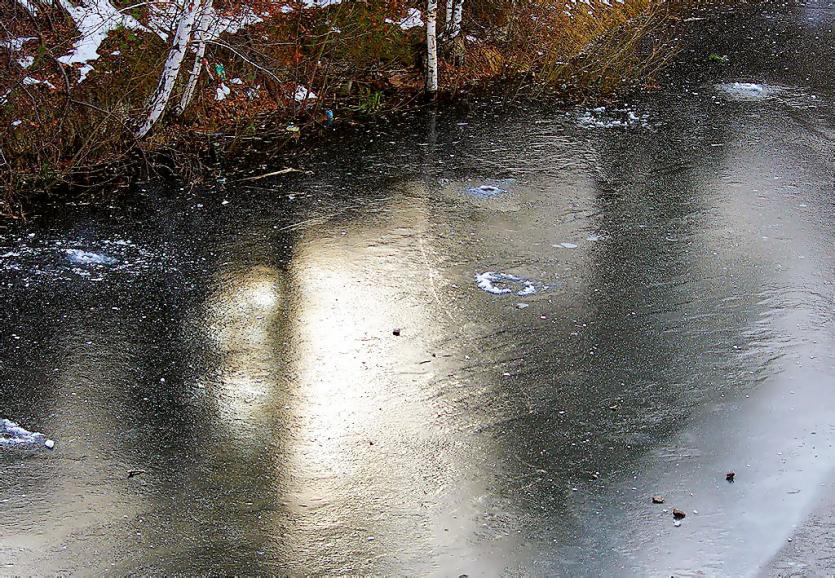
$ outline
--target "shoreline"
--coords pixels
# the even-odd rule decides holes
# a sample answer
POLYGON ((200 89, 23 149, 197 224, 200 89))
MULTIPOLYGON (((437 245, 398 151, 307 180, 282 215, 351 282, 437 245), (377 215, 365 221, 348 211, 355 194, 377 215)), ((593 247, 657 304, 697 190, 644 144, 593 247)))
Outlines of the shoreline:
MULTIPOLYGON (((174 179, 181 187, 198 184, 213 176, 212 161, 250 155, 248 142, 268 142, 280 151, 315 145, 327 139, 326 130, 342 130, 341 126, 373 126, 379 117, 427 106, 457 106, 471 97, 498 92, 513 102, 546 100, 565 105, 612 98, 642 90, 658 88, 657 75, 676 53, 670 42, 679 19, 665 4, 636 0, 634 5, 621 4, 626 19, 594 24, 594 33, 578 52, 563 60, 543 56, 535 67, 506 46, 500 54, 497 41, 483 41, 465 33, 466 64, 458 67, 445 60, 452 57, 442 46, 440 68, 441 87, 435 99, 426 99, 420 69, 396 60, 383 67, 351 73, 338 80, 269 86, 260 84, 257 69, 247 81, 241 68, 223 72, 224 82, 213 76, 202 79, 193 106, 180 119, 171 112, 141 141, 130 134, 137 102, 118 113, 113 110, 103 117, 96 111, 104 108, 80 102, 82 97, 34 85, 44 93, 34 115, 56 108, 62 98, 66 116, 50 121, 59 128, 51 132, 24 118, 13 106, 0 113, 0 122, 10 122, 15 130, 0 135, 0 147, 7 161, 0 171, 0 212, 7 217, 24 217, 29 207, 51 196, 73 197, 127 187, 151 176, 174 179), (68 122, 76 144, 58 134, 68 122), (605 62, 615 54, 625 54, 621 63, 605 62), (500 62, 489 65, 491 55, 500 62), (288 101, 288 89, 296 92, 288 101), (77 119, 75 109, 84 109, 77 119)), ((101 73, 91 73, 74 91, 89 91, 93 101, 102 98, 99 92, 119 85, 114 70, 104 86, 101 73)), ((396 49, 419 36, 417 29, 388 42, 396 49)), ((54 75, 42 77, 54 87, 60 84, 54 75)), ((110 50, 123 59, 128 50, 110 50)), ((98 69, 110 65, 104 61, 96 61, 98 69)))

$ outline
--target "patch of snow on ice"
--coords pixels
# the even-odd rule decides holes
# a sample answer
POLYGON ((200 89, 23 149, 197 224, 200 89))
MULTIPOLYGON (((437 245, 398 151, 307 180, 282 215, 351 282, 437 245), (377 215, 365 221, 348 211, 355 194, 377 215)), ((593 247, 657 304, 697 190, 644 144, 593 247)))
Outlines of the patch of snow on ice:
MULTIPOLYGON (((518 296, 527 296, 536 293, 538 290, 537 284, 530 280, 515 275, 488 271, 489 272, 479 273, 474 276, 478 287, 486 292, 496 295, 504 295, 514 293, 518 296)), ((542 289, 548 288, 543 285, 542 289)))
POLYGON ((50 448, 54 447, 54 441, 47 439, 45 435, 39 432, 32 432, 22 427, 15 422, 4 418, 0 418, 0 447, 7 446, 7 447, 36 446, 44 445, 50 448))
POLYGON ((742 82, 733 82, 731 83, 718 84, 714 87, 731 99, 740 100, 759 100, 764 98, 772 92, 765 86, 760 84, 742 82))
POLYGON ((599 107, 583 111, 577 118, 577 123, 584 128, 625 128, 629 129, 640 128, 649 128, 649 114, 639 114, 626 108, 609 110, 605 107, 599 107))
POLYGON ((139 276, 150 270, 167 272, 177 271, 175 251, 158 249, 148 250, 124 238, 99 240, 81 239, 74 240, 37 238, 29 236, 12 239, 5 246, 0 238, 0 271, 5 275, 13 275, 16 283, 21 283, 28 287, 35 283, 43 283, 76 281, 80 278, 90 281, 102 281, 106 275, 126 275, 139 276))
POLYGON ((485 184, 475 187, 471 187, 467 189, 467 193, 480 198, 490 198, 506 192, 506 190, 494 185, 485 184))
POLYGON ((104 254, 89 252, 77 249, 66 249, 67 258, 73 263, 79 265, 114 265, 119 262, 115 259, 104 254))

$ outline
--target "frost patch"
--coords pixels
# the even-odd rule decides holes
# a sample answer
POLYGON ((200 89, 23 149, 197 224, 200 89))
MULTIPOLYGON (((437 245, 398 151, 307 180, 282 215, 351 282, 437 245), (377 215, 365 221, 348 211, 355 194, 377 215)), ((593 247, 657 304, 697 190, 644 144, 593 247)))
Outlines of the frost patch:
POLYGON ((739 102, 758 102, 768 100, 772 100, 796 109, 814 109, 819 107, 821 103, 818 96, 809 93, 798 87, 735 82, 714 85, 714 89, 728 100, 739 102))
POLYGON ((548 286, 535 281, 510 274, 489 271, 482 273, 475 274, 475 279, 479 288, 488 293, 496 295, 501 295, 514 294, 518 296, 527 296, 549 288, 548 286))
POLYGON ((626 129, 649 128, 649 114, 639 114, 629 109, 625 108, 608 109, 605 107, 598 107, 593 109, 583 111, 577 118, 577 123, 584 128, 622 128, 626 129))
POLYGON ((465 191, 469 194, 481 198, 487 198, 494 197, 508 191, 498 186, 485 184, 475 187, 470 187, 465 191))
POLYGON ((78 265, 104 265, 111 266, 117 264, 118 260, 103 254, 84 251, 76 249, 67 249, 66 252, 68 261, 78 265))
POLYGON ((737 82, 714 85, 716 89, 727 97, 733 100, 744 100, 746 101, 763 99, 770 95, 773 91, 761 84, 737 82))
POLYGON ((0 418, 0 447, 38 447, 43 446, 52 449, 56 443, 50 439, 40 432, 32 432, 22 427, 15 422, 4 418, 0 418))
POLYGON ((101 281, 109 275, 140 275, 147 271, 161 271, 167 273, 177 270, 173 254, 161 247, 148 251, 125 239, 102 240, 96 241, 85 240, 41 239, 30 236, 20 236, 0 240, 0 272, 9 280, 27 287, 31 284, 49 282, 54 280, 71 281, 81 278, 91 281, 101 281), (7 246, 1 241, 9 241, 7 246))

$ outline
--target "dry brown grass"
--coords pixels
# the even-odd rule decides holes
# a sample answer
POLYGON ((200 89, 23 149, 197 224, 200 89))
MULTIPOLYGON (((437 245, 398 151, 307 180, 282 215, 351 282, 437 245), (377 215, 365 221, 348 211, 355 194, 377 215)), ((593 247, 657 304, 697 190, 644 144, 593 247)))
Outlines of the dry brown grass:
MULTIPOLYGON (((56 56, 65 53, 68 21, 57 9, 34 21, 24 18, 11 0, 0 0, 6 36, 36 33, 40 40, 27 47, 36 63, 25 72, 5 54, 0 55, 0 94, 10 90, 7 103, 0 107, 0 126, 9 127, 16 119, 23 122, 13 129, 0 131, 0 212, 17 213, 21 195, 59 190, 92 188, 124 183, 135 173, 152 171, 161 164, 194 180, 201 174, 199 156, 212 148, 206 135, 219 130, 241 138, 224 139, 223 151, 240 150, 266 116, 277 126, 291 118, 297 124, 322 122, 322 108, 331 107, 342 117, 387 111, 412 101, 422 88, 420 61, 423 44, 422 29, 404 30, 385 22, 385 18, 404 14, 409 4, 400 0, 347 1, 327 10, 297 10, 288 15, 279 14, 208 47, 208 61, 225 63, 228 77, 240 77, 248 87, 260 86, 257 99, 250 99, 237 87, 227 101, 214 101, 215 82, 203 77, 195 102, 182 119, 169 115, 147 141, 135 142, 132 128, 155 84, 167 48, 158 38, 122 30, 112 33, 99 52, 107 55, 117 49, 122 55, 97 60, 95 70, 83 84, 77 84, 77 71, 57 64, 56 56), (298 83, 312 88, 320 97, 310 105, 300 105, 290 97, 298 83), (20 82, 27 75, 53 83, 55 89, 20 82)), ((667 20, 666 5, 652 0, 613 0, 611 8, 596 0, 590 5, 562 0, 508 1, 468 0, 464 31, 476 37, 467 41, 464 66, 441 62, 442 89, 452 93, 465 86, 505 80, 573 96, 610 93, 627 83, 648 81, 675 53, 670 47, 654 41, 667 20)))

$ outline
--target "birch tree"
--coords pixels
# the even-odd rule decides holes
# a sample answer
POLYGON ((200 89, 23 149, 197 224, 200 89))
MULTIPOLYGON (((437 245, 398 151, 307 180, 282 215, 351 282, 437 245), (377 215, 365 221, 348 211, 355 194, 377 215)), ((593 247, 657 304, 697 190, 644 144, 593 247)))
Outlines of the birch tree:
POLYGON ((437 20, 438 0, 427 0, 426 27, 427 55, 426 88, 426 92, 433 96, 437 92, 438 88, 438 66, 437 43, 437 20))
POLYGON ((36 2, 33 0, 18 0, 18 4, 20 4, 32 17, 37 16, 38 12, 38 8, 36 2))
POLYGON ((179 18, 177 29, 174 35, 173 42, 164 66, 157 88, 148 105, 148 112, 145 120, 136 132, 138 138, 144 137, 162 116, 166 108, 181 68, 182 62, 191 39, 196 17, 200 9, 201 0, 189 0, 179 18))
POLYGON ((194 62, 179 104, 176 111, 178 115, 182 115, 190 103, 194 95, 199 77, 203 66, 203 59, 205 54, 206 42, 212 19, 212 6, 213 0, 206 0, 197 24, 194 36, 197 43, 194 62))
POLYGON ((448 39, 455 39, 461 32, 461 27, 463 12, 464 0, 448 0, 448 3, 452 5, 451 18, 446 22, 445 37, 448 39))

